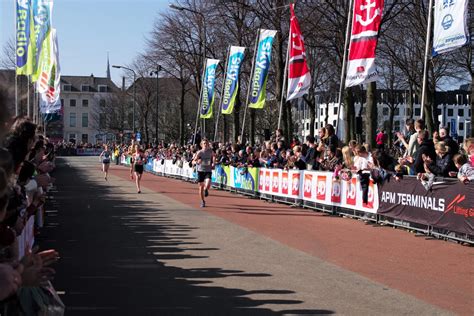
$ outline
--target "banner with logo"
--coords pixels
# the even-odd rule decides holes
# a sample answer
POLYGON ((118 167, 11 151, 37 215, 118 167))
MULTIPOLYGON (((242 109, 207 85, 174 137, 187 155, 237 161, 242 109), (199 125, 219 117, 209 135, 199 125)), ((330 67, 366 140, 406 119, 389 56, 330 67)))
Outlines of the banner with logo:
POLYGON ((384 0, 355 0, 353 14, 352 28, 349 52, 346 81, 345 86, 349 87, 375 81, 379 78, 375 62, 377 42, 377 38, 381 23, 384 4, 384 0))
POLYGON ((468 43, 469 37, 467 18, 468 16, 468 0, 435 0, 434 19, 433 48, 433 55, 445 53, 460 47, 468 43))
POLYGON ((32 49, 31 44, 32 44, 30 35, 32 31, 31 16, 31 5, 30 0, 16 0, 16 74, 21 75, 28 75, 32 74, 33 70, 32 49))
POLYGON ((207 119, 212 118, 213 114, 212 108, 214 103, 215 95, 215 78, 217 67, 219 60, 213 59, 206 59, 206 67, 205 74, 203 80, 203 86, 201 102, 200 114, 200 118, 207 119))
POLYGON ((231 186, 231 179, 232 179, 230 170, 230 166, 218 164, 218 166, 217 164, 212 172, 212 174, 211 181, 214 183, 226 186, 231 186))
POLYGON ((41 113, 55 113, 61 109, 60 94, 60 80, 59 57, 58 45, 57 41, 56 30, 52 29, 48 34, 48 35, 44 42, 49 44, 43 46, 43 51, 42 49, 39 69, 40 77, 36 84, 37 91, 40 93, 40 109, 41 113))
POLYGON ((245 47, 231 46, 230 50, 229 57, 224 85, 222 105, 222 114, 232 114, 236 99, 239 88, 239 76, 241 65, 244 59, 245 47))
POLYGON ((470 184, 466 185, 458 181, 437 183, 432 186, 431 190, 427 191, 420 181, 414 178, 405 178, 399 182, 393 181, 385 183, 379 190, 379 196, 380 204, 378 213, 393 218, 449 230, 470 235, 474 235, 474 185, 470 184))
POLYGON ((288 48, 289 52, 288 69, 288 78, 287 101, 301 97, 309 92, 311 81, 311 76, 306 59, 306 54, 304 44, 304 39, 301 32, 300 27, 294 12, 294 4, 290 4, 291 17, 290 20, 290 28, 288 48))
POLYGON ((40 74, 39 66, 41 61, 41 59, 45 56, 41 53, 43 49, 48 49, 47 46, 51 44, 47 39, 51 30, 51 24, 53 4, 53 0, 31 0, 32 23, 33 31, 31 35, 33 37, 32 44, 32 53, 33 57, 34 67, 32 75, 32 82, 36 82, 40 74))
POLYGON ((254 62, 254 67, 253 76, 251 82, 250 99, 249 108, 262 109, 264 106, 266 98, 266 86, 271 62, 272 44, 277 31, 273 30, 269 30, 261 29, 260 33, 256 56, 256 60, 254 62))
POLYGON ((242 168, 230 167, 231 172, 232 176, 232 181, 231 186, 237 189, 242 189, 250 191, 257 192, 258 186, 258 177, 259 173, 258 168, 242 168))

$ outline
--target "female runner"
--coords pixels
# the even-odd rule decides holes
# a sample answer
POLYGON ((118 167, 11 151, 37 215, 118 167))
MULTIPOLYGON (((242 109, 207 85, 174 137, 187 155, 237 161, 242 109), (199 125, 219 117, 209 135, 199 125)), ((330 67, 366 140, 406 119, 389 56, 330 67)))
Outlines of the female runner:
POLYGON ((105 145, 105 147, 101 154, 100 154, 99 158, 102 162, 102 169, 104 173, 105 176, 104 177, 107 182, 108 171, 110 164, 111 153, 109 150, 108 145, 105 145))
POLYGON ((144 169, 144 165, 146 162, 146 157, 143 150, 139 145, 134 145, 136 146, 135 151, 136 152, 134 158, 134 168, 136 179, 136 181, 137 193, 141 193, 140 184, 140 183, 144 169))

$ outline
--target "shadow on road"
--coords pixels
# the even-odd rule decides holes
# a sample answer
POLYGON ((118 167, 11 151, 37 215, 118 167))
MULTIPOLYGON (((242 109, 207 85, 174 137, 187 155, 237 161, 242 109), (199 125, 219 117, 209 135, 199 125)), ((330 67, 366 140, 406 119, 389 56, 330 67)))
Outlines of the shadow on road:
POLYGON ((57 216, 47 218, 48 224, 42 232, 39 243, 43 248, 50 247, 58 250, 62 258, 56 266, 57 274, 54 283, 57 291, 64 291, 62 298, 67 307, 67 315, 214 315, 232 315, 236 314, 263 315, 299 314, 304 315, 333 314, 331 310, 320 310, 296 309, 301 300, 285 299, 285 295, 295 293, 286 289, 246 290, 212 285, 213 279, 230 277, 255 278, 272 278, 270 274, 236 270, 226 270, 218 267, 210 268, 186 269, 170 265, 175 260, 205 259, 212 255, 218 255, 219 248, 210 248, 201 244, 193 234, 197 227, 175 223, 167 214, 170 210, 165 210, 157 203, 146 203, 124 194, 114 185, 102 183, 86 177, 85 171, 92 166, 83 165, 73 166, 60 159, 55 174, 58 190, 52 203, 58 210, 57 216), (275 312, 263 306, 267 304, 294 305, 294 309, 275 312), (256 299, 250 295, 264 294, 266 299, 256 299))

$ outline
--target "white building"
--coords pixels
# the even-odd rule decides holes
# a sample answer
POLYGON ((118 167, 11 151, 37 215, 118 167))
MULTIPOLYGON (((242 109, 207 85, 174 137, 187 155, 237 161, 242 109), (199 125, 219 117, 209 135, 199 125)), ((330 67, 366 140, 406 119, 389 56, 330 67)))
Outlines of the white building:
MULTIPOLYGON (((436 101, 438 112, 438 119, 442 126, 447 126, 452 133, 464 138, 469 135, 472 127, 471 116, 471 110, 469 100, 469 91, 461 90, 442 92, 437 93, 436 101)), ((334 102, 316 104, 317 109, 314 129, 316 136, 318 129, 329 123, 336 127, 338 103, 334 102)), ((298 107, 294 114, 294 120, 297 124, 297 129, 299 137, 304 137, 310 134, 310 115, 308 105, 302 99, 298 103, 298 107)), ((400 103, 395 107, 393 122, 393 132, 403 130, 407 117, 407 104, 403 102, 404 98, 400 97, 400 103)), ((380 102, 378 104, 378 117, 379 127, 385 126, 389 119, 390 110, 387 104, 380 102)), ((365 103, 361 111, 361 103, 355 103, 355 116, 359 117, 363 120, 365 116, 365 103)), ((414 112, 413 119, 420 119, 421 110, 418 98, 415 97, 414 112)), ((344 113, 340 112, 340 124, 338 134, 339 136, 344 135, 344 113)), ((383 91, 378 98, 378 100, 383 100, 383 91)), ((402 97, 404 92, 401 92, 402 97)))
POLYGON ((109 98, 110 94, 120 90, 109 78, 100 77, 102 78, 92 76, 61 76, 61 100, 63 107, 63 138, 67 141, 73 141, 76 143, 95 143, 113 139, 115 135, 110 135, 105 132, 101 125, 103 112, 100 108, 105 108, 105 103, 109 98))

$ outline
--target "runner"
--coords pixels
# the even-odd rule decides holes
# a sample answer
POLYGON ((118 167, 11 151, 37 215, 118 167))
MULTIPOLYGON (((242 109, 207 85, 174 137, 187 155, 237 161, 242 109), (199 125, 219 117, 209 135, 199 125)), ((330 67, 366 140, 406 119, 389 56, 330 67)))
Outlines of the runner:
POLYGON ((133 139, 131 141, 131 145, 129 146, 128 151, 127 153, 130 158, 130 179, 133 180, 134 164, 134 156, 136 152, 136 146, 133 139))
POLYGON ((103 146, 105 147, 101 154, 100 153, 99 159, 101 160, 102 164, 102 169, 104 173, 104 179, 107 181, 108 170, 110 165, 110 161, 111 153, 108 148, 108 145, 103 146))
POLYGON ((199 195, 201 199, 201 207, 205 207, 205 198, 209 195, 208 191, 210 187, 211 183, 212 169, 214 166, 214 155, 213 151, 210 147, 209 141, 206 139, 201 140, 201 147, 202 149, 197 152, 193 160, 193 164, 197 166, 198 177, 199 189, 199 195))
POLYGON ((139 145, 135 145, 135 153, 136 151, 134 158, 134 168, 136 179, 136 181, 137 193, 141 193, 140 184, 140 183, 144 169, 144 163, 146 163, 146 157, 143 150, 139 145))

